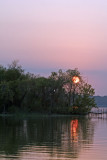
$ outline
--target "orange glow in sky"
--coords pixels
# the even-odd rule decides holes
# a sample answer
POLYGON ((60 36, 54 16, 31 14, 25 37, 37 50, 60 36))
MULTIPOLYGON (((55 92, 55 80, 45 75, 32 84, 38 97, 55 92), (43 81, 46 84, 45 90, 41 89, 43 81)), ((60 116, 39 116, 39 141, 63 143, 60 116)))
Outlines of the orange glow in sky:
POLYGON ((72 81, 75 83, 79 83, 80 80, 79 77, 75 76, 72 78, 72 81))
MULTIPOLYGON (((93 86, 97 95, 107 95, 107 84, 106 86, 107 78, 107 43, 107 0, 65 0, 28 0, 16 0, 18 1, 13 0, 9 1, 0 1, 0 65, 5 65, 9 64, 14 60, 19 60, 20 64, 24 67, 26 71, 31 72, 38 74, 49 74, 54 71, 61 69, 67 70, 70 69, 77 68, 81 71, 84 76, 88 78, 88 82, 93 86)), ((77 78, 74 83, 78 83, 77 78)))

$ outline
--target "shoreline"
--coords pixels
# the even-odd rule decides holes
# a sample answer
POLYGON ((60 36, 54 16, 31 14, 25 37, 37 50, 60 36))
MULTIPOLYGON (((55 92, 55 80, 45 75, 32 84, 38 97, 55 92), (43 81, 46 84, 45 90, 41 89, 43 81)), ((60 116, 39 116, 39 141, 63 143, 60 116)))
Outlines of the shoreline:
POLYGON ((29 118, 32 117, 30 118, 43 117, 79 117, 88 115, 88 113, 86 114, 47 114, 33 113, 17 113, 15 114, 0 114, 0 117, 5 117, 10 118, 8 117, 12 118, 10 117, 19 118, 29 118))

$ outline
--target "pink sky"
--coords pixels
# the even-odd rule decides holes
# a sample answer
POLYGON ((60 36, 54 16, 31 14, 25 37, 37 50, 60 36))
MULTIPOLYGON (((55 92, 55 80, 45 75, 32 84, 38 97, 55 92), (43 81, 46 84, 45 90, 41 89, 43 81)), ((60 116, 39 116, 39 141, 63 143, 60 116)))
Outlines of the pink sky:
POLYGON ((107 64, 106 66, 107 54, 107 1, 105 0, 41 0, 8 0, 6 1, 0 1, 0 63, 4 65, 11 63, 14 59, 19 59, 21 65, 28 71, 43 74, 47 74, 55 70, 55 71, 61 68, 65 70, 71 68, 71 69, 78 68, 81 72, 83 76, 87 77, 88 81, 95 89, 97 95, 107 95, 107 64))

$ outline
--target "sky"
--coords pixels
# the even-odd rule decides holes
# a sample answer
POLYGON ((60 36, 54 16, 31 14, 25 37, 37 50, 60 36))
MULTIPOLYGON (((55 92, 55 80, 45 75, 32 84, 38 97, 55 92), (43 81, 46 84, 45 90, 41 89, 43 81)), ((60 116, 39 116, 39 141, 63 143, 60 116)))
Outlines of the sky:
POLYGON ((14 60, 19 60, 20 63, 25 70, 32 72, 36 74, 47 75, 53 71, 57 71, 60 69, 64 70, 77 68, 85 78, 92 86, 95 90, 96 94, 102 96, 107 95, 107 64, 106 66, 107 55, 107 0, 44 0, 0 0, 0 64, 5 65, 9 64, 14 60))

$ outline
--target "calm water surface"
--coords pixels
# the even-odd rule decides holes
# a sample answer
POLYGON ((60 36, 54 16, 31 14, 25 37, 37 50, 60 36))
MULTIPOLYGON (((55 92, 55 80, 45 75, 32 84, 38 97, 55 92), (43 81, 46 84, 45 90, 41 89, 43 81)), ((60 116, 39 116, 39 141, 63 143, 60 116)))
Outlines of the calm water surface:
POLYGON ((22 119, 14 118, 0 118, 0 160, 91 160, 107 160, 107 116, 105 115, 106 116, 101 116, 87 117, 53 116, 46 116, 48 117, 43 116, 32 118, 26 118, 22 119))

